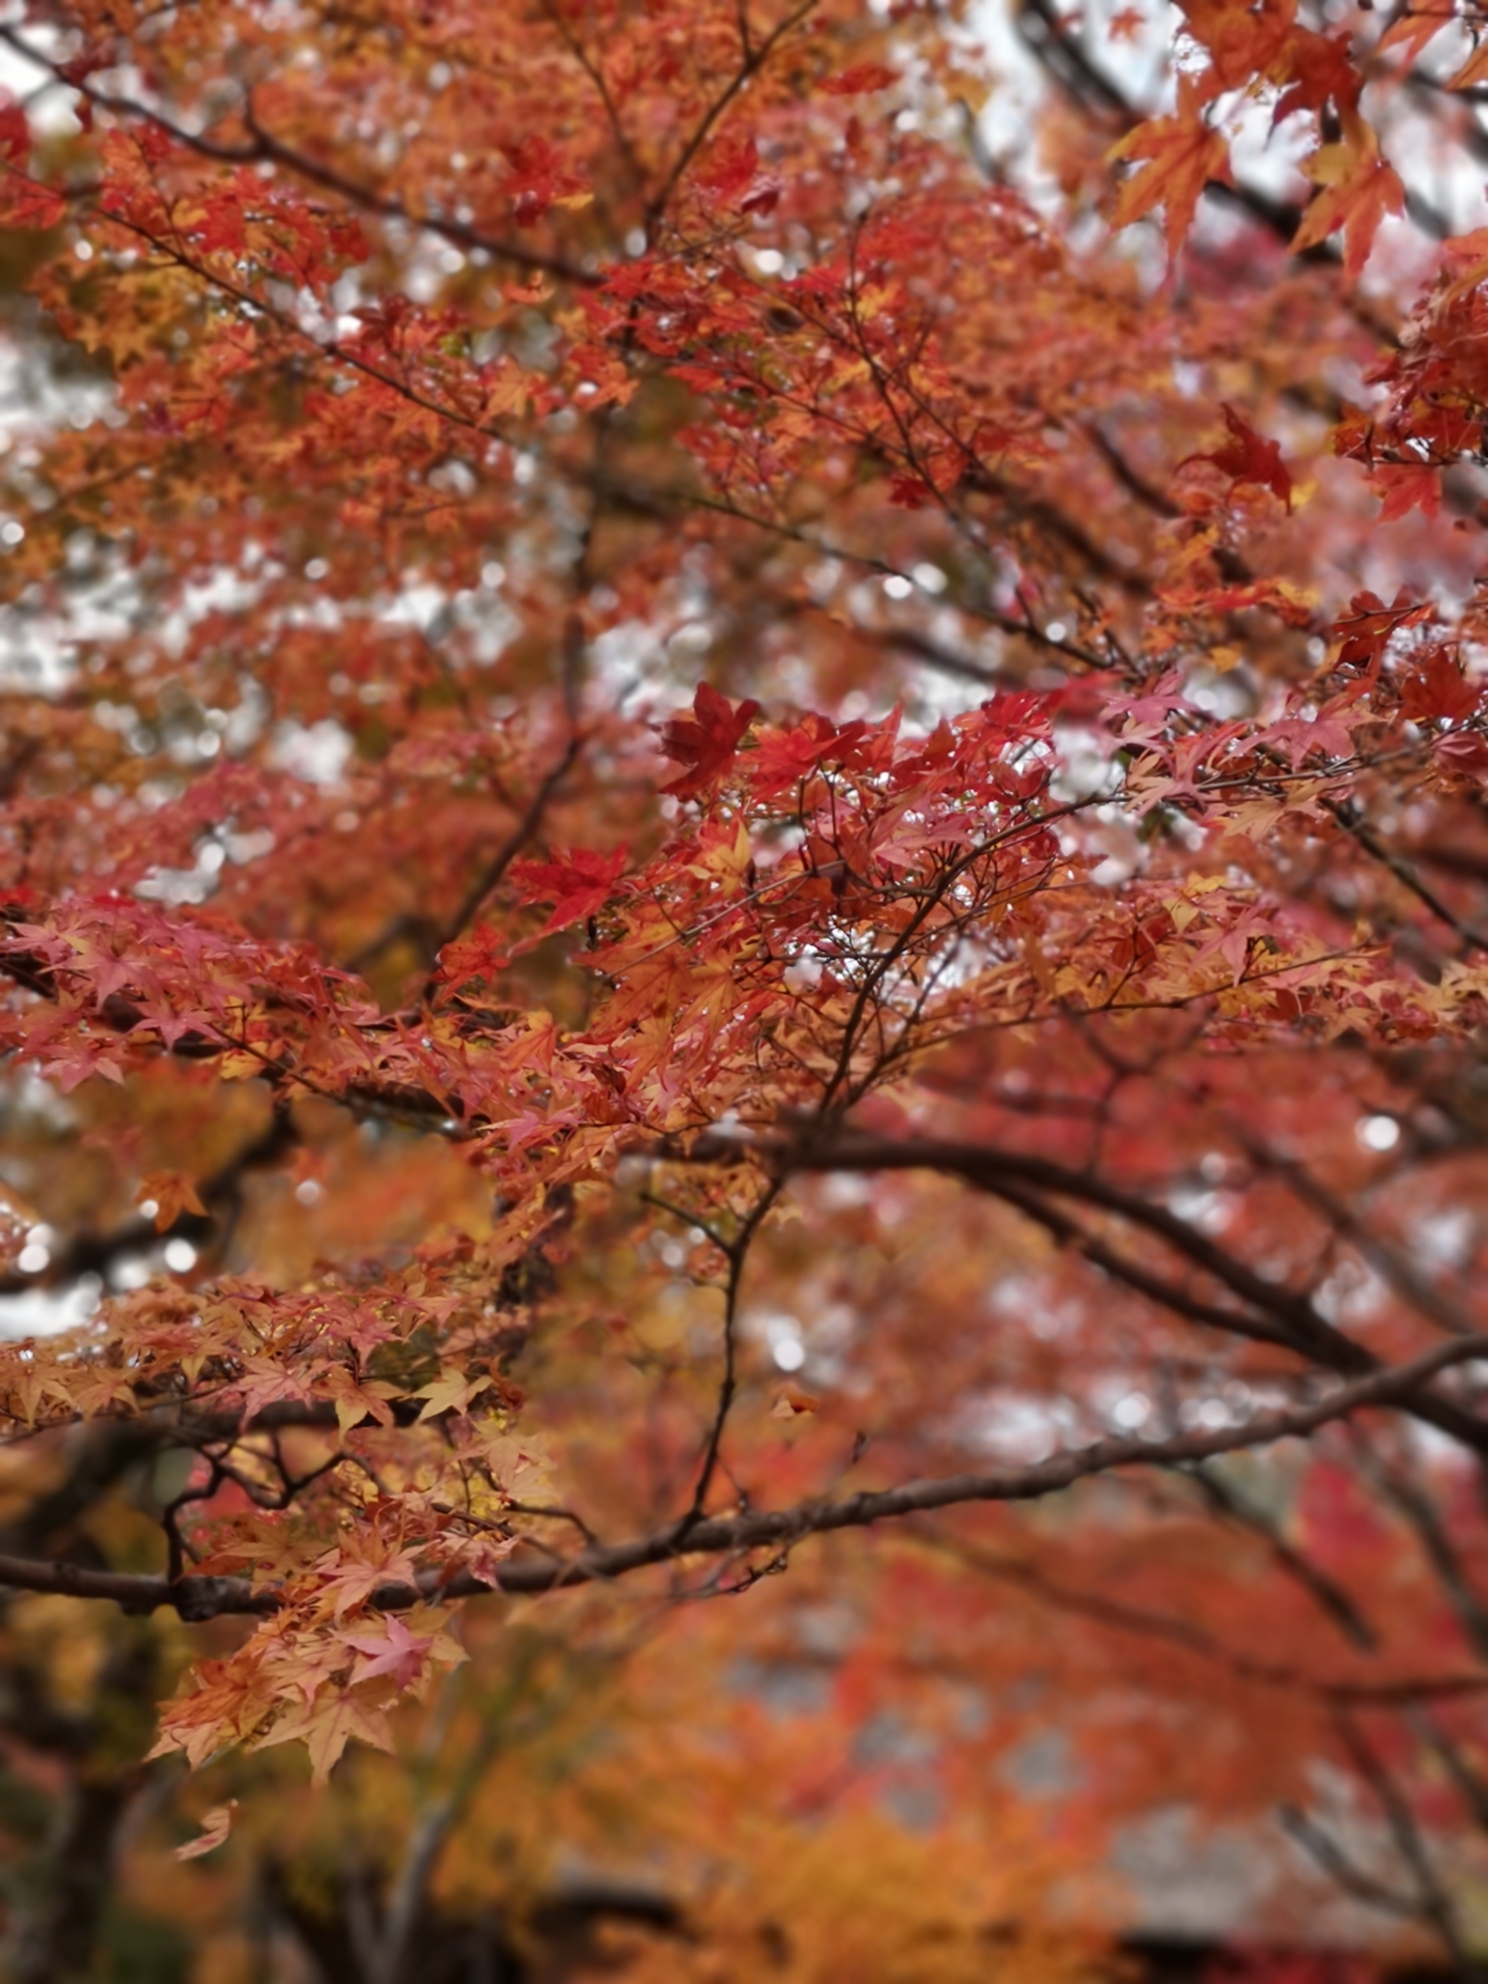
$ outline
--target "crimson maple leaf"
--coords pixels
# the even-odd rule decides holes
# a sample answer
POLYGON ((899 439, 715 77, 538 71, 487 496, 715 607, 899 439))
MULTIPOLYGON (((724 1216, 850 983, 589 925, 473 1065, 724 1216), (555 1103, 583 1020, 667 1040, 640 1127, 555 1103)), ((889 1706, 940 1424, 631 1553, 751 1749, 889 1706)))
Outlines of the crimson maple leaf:
POLYGON ((1465 676, 1452 653, 1445 646, 1435 646, 1426 657, 1421 666, 1406 677, 1401 690, 1401 712, 1412 721, 1443 719, 1457 721, 1473 713, 1479 705, 1480 685, 1465 676))
POLYGON ((1369 478, 1370 485, 1381 498, 1380 522, 1396 521, 1417 507, 1429 518, 1439 514, 1441 500, 1440 470, 1431 463, 1386 463, 1376 466, 1369 478))
POLYGON ((579 848, 557 856, 551 863, 519 862, 512 865, 511 877, 525 902, 549 902, 555 905, 540 934, 545 935, 564 929, 593 915, 611 896, 628 854, 623 845, 607 855, 579 848))
POLYGON ((1193 461, 1210 462, 1231 478, 1231 488, 1246 484, 1269 488, 1291 510, 1292 477, 1283 460, 1278 444, 1259 434, 1227 403, 1221 407, 1230 437, 1219 449, 1186 457, 1180 468, 1193 461))
POLYGON ((755 700, 746 700, 737 707, 706 683, 700 683, 695 694, 692 718, 674 717, 661 730, 661 748, 665 755, 689 769, 660 790, 679 798, 690 798, 706 790, 732 765, 739 743, 762 706, 755 700))
POLYGON ((752 137, 741 141, 729 141, 716 146, 706 165, 697 175, 697 186, 709 197, 710 206, 747 213, 768 214, 779 201, 781 181, 774 175, 761 171, 757 145, 752 137))

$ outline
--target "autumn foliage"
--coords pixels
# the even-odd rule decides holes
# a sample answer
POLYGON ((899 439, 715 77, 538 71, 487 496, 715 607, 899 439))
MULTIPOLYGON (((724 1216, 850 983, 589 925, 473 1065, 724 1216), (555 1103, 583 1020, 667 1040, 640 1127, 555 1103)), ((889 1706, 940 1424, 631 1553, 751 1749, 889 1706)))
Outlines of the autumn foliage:
POLYGON ((1479 226, 1488 25, 1471 7, 1186 0, 1177 10, 895 0, 18 1, 0 21, 0 344, 12 390, 0 435, 0 1173, 6 1197, 0 1391, 0 1822, 20 1870, 6 1928, 14 1977, 423 1980, 508 1976, 1079 1983, 1161 1905, 1133 1893, 1134 1841, 1237 1840, 1256 1896, 1216 1977, 1298 1978, 1408 1957, 1478 1975, 1488 1801, 1487 1188, 1488 1184, 1488 226, 1479 226))

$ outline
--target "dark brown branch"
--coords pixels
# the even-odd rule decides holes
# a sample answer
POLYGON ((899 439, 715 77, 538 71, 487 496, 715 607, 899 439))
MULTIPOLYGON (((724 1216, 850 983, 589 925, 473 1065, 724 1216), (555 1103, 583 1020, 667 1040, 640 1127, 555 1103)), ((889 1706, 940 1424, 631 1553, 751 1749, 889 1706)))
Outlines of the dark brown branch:
POLYGON ((1402 1515, 1413 1530, 1422 1551, 1455 1610, 1467 1640, 1478 1657, 1488 1659, 1488 1606, 1473 1586, 1465 1566, 1432 1499, 1402 1467, 1396 1465, 1357 1429, 1353 1429, 1353 1444, 1361 1470, 1380 1495, 1402 1515))
POLYGON ((568 51, 595 89, 613 136, 638 191, 643 191, 645 174, 642 165, 623 123, 600 61, 592 57, 552 0, 540 0, 543 12, 568 51))
POLYGON ((1415 1899, 1385 1886, 1360 1868, 1331 1835, 1295 1805, 1285 1804, 1278 1809, 1282 1828, 1341 1890, 1368 1905, 1408 1920, 1419 1920, 1421 1911, 1415 1899))
POLYGON ((1446 1334, 1470 1334, 1475 1326, 1469 1316, 1428 1280, 1378 1232, 1376 1225, 1337 1199, 1296 1160, 1282 1157, 1250 1136, 1240 1124, 1231 1127, 1250 1158, 1260 1168, 1282 1179, 1301 1203, 1324 1219, 1338 1237, 1349 1242, 1401 1299, 1446 1334))
POLYGON ((937 1551, 974 1570, 1023 1588, 1038 1602, 1120 1632, 1162 1642, 1224 1668, 1241 1681, 1310 1695, 1333 1704, 1378 1707, 1415 1703, 1432 1691, 1432 1680, 1420 1676, 1381 1681, 1332 1679, 1309 1674, 1296 1667, 1259 1658, 1234 1649, 1194 1621, 1059 1584, 1034 1562, 979 1549, 948 1537, 930 1535, 924 1539, 937 1551))
POLYGON ((1239 1311, 1201 1300, 1186 1289, 1117 1252, 1044 1197, 1011 1181, 997 1186, 995 1195, 1043 1228, 1062 1245, 1072 1247, 1101 1272, 1175 1314, 1208 1327, 1286 1348, 1292 1347, 1286 1333, 1239 1311))
POLYGON ((1335 1719, 1339 1737, 1356 1771, 1367 1783, 1379 1803, 1397 1853, 1410 1872, 1417 1889, 1417 1913, 1434 1928, 1451 1955, 1462 1979, 1476 1974, 1464 1943, 1456 1909, 1436 1869, 1416 1815, 1387 1765, 1350 1714, 1340 1710, 1335 1719))
POLYGON ((0 1297, 35 1289, 65 1287, 89 1272, 103 1277, 121 1257, 148 1249, 166 1239, 178 1236, 199 1244, 211 1238, 221 1219, 240 1199, 244 1179, 251 1170, 269 1168, 294 1147, 299 1138, 287 1108, 276 1108, 268 1126, 233 1158, 201 1183, 197 1191, 206 1213, 182 1213, 162 1230, 142 1214, 129 1217, 105 1233, 81 1233, 52 1250, 48 1266, 33 1274, 14 1269, 0 1273, 0 1297))
MULTIPOLYGON (((414 1582, 386 1584, 373 1592, 370 1604, 390 1612, 433 1600, 474 1596, 493 1588, 510 1594, 534 1594, 614 1579, 684 1557, 738 1555, 758 1550, 785 1551, 804 1539, 966 1504, 1036 1500, 1066 1489, 1081 1480, 1129 1466, 1180 1466, 1313 1433, 1320 1427, 1368 1407, 1409 1405, 1421 1385, 1450 1365, 1488 1357, 1488 1335, 1437 1346, 1412 1361, 1337 1387, 1311 1404, 1256 1416, 1243 1426, 1182 1434, 1161 1442, 1111 1436, 1021 1469, 926 1478, 833 1501, 805 1503, 779 1511, 755 1510, 692 1521, 685 1517, 646 1537, 617 1545, 589 1548, 570 1558, 520 1558, 497 1569, 489 1583, 468 1573, 425 1572, 414 1582)), ((0 1556, 0 1586, 109 1600, 142 1612, 169 1605, 192 1622, 228 1614, 273 1614, 283 1602, 273 1589, 255 1590, 247 1578, 190 1576, 180 1579, 107 1571, 0 1556)), ((1488 1674, 1471 1673, 1420 1684, 1417 1694, 1447 1695, 1488 1689, 1488 1674)))
POLYGON ((738 1303, 749 1245, 782 1190, 779 1182, 772 1182, 752 1207, 732 1242, 725 1249, 728 1261, 728 1273, 724 1291, 723 1368, 715 1414, 711 1424, 690 1509, 684 1520, 683 1529, 701 1519, 720 1460, 724 1433, 737 1389, 736 1371, 738 1303))
MULTIPOLYGON (((915 1169, 937 1171, 997 1196, 1030 1191, 1053 1194, 1107 1210, 1164 1242, 1276 1326, 1288 1349, 1323 1368, 1351 1376, 1379 1368, 1374 1354, 1328 1322, 1303 1292, 1270 1282, 1170 1210, 1091 1172, 1079 1171, 1038 1155, 946 1140, 894 1139, 850 1131, 819 1140, 804 1136, 755 1146, 759 1156, 785 1174, 793 1172, 866 1172, 915 1169)), ((1449 1400, 1429 1394, 1409 1401, 1409 1410, 1478 1452, 1488 1452, 1488 1424, 1449 1400)), ((716 1155, 705 1137, 692 1148, 691 1157, 708 1159, 716 1155)))
POLYGON ((1275 1522, 1243 1498, 1218 1472, 1202 1465, 1192 1469, 1192 1476, 1210 1503, 1238 1525, 1263 1540, 1277 1563, 1312 1599, 1350 1644, 1363 1651, 1377 1651, 1380 1636, 1350 1595, 1290 1542, 1275 1522))
MULTIPOLYGON (((123 1733, 137 1726, 141 1699, 148 1701, 159 1685, 151 1636, 136 1631, 111 1650, 94 1685, 92 1710, 80 1719, 71 1745, 70 1765, 59 1793, 53 1829, 31 1894, 22 1889, 12 1919, 9 1976, 13 1984, 57 1984, 57 1980, 97 1975, 98 1942, 105 1914, 114 1896, 119 1850, 130 1811, 147 1775, 123 1733)), ((15 1731, 29 1747, 37 1738, 29 1719, 15 1731)))
MULTIPOLYGON (((1236 1494, 1230 1483, 1214 1469, 1200 1465, 1191 1473, 1215 1507, 1265 1542, 1281 1569, 1303 1589, 1337 1628, 1347 1642, 1362 1651, 1377 1652, 1381 1645, 1380 1635, 1349 1593, 1289 1540, 1270 1517, 1236 1494)), ((1460 1745, 1420 1701, 1407 1705, 1411 1725, 1440 1761, 1470 1816, 1479 1828, 1488 1831, 1488 1785, 1460 1745)), ((1357 1422, 1348 1429, 1355 1441, 1364 1440, 1357 1422)))
POLYGON ((1428 886, 1405 858, 1387 845, 1365 821, 1356 817, 1346 805, 1324 797, 1321 803, 1324 808, 1369 855, 1383 866, 1440 921, 1455 932, 1470 949, 1488 951, 1488 935, 1461 920, 1432 888, 1428 886))

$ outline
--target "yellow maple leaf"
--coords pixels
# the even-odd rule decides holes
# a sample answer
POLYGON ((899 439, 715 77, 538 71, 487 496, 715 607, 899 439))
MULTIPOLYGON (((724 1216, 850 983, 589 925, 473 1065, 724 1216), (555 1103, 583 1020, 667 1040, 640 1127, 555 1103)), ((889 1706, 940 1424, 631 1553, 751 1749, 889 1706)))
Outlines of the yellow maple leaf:
POLYGON ((424 1386, 414 1395, 427 1401, 419 1417, 419 1424, 447 1411, 465 1414, 471 1400, 492 1383, 488 1374, 469 1380, 458 1366, 444 1366, 438 1379, 424 1386))

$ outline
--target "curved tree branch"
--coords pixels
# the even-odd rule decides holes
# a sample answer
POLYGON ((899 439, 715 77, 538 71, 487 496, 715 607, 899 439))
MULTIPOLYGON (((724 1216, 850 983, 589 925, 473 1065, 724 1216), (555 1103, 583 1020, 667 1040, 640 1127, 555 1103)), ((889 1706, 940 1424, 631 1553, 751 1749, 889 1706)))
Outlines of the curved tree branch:
MULTIPOLYGON (((831 1137, 765 1141, 755 1147, 762 1160, 776 1164, 782 1172, 864 1172, 917 1169, 952 1175, 1049 1223, 1042 1211, 1034 1213, 1029 1194, 1053 1194, 1107 1211, 1160 1240, 1247 1305, 1255 1314, 1228 1326, 1245 1335, 1263 1334, 1320 1367, 1349 1377, 1380 1369, 1376 1355, 1327 1321, 1305 1293, 1268 1280, 1169 1209, 1090 1171, 1078 1170, 1036 1154, 948 1140, 883 1137, 855 1131, 839 1131, 831 1137)), ((1488 1453, 1488 1424, 1452 1401, 1428 1394, 1408 1401, 1408 1410, 1479 1453, 1488 1453)), ((1116 1273, 1119 1257, 1099 1258, 1099 1246, 1080 1240, 1081 1247, 1099 1266, 1116 1273)), ((705 1137, 692 1148, 691 1157, 707 1161, 719 1154, 705 1137)), ((1120 1264, 1121 1278, 1136 1287, 1142 1272, 1120 1264)), ((1218 1325, 1224 1312, 1209 1303, 1203 1320, 1218 1325)), ((1143 1292, 1158 1293, 1152 1277, 1143 1275, 1150 1285, 1143 1292)), ((737 1158, 736 1144, 727 1153, 737 1158)))
MULTIPOLYGON (((570 1559, 547 1555, 503 1564, 488 1580, 466 1572, 428 1571, 412 1582, 390 1582, 374 1590, 369 1603, 377 1610, 398 1611, 433 1600, 473 1596, 495 1589, 510 1594, 535 1594, 617 1579, 635 1571, 693 1556, 735 1555, 758 1550, 785 1551, 807 1538, 966 1504, 1036 1500, 1061 1491, 1081 1480, 1129 1466, 1179 1466, 1308 1434, 1367 1407, 1406 1405, 1421 1385, 1449 1366, 1488 1357, 1488 1335, 1442 1344, 1407 1363, 1337 1387, 1311 1404, 1256 1416, 1241 1426, 1185 1433, 1160 1442, 1110 1436, 1024 1468, 926 1478, 833 1501, 806 1502, 784 1510, 752 1510, 694 1521, 687 1516, 646 1537, 611 1546, 590 1546, 570 1559)), ((184 1620, 199 1621, 226 1614, 273 1614, 284 1602, 273 1588, 255 1589, 248 1579, 202 1575, 179 1578, 103 1571, 0 1555, 0 1586, 114 1601, 129 1610, 145 1611, 172 1605, 184 1620)), ((1431 1691, 1453 1693, 1488 1688, 1488 1675, 1450 1677, 1431 1691)))

